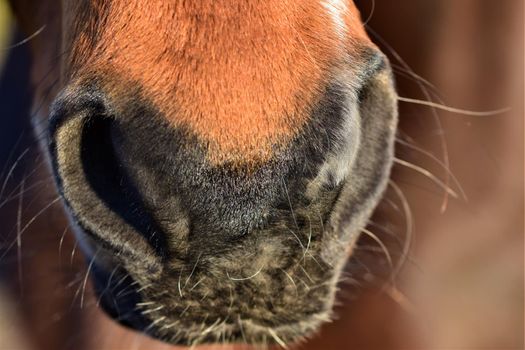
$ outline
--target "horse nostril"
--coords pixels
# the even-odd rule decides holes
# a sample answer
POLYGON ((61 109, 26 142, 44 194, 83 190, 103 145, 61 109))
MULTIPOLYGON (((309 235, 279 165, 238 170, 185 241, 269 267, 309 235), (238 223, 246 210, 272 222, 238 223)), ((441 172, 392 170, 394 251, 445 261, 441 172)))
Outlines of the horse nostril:
POLYGON ((73 216, 84 231, 101 246, 107 248, 114 253, 118 252, 123 264, 130 264, 149 273, 160 270, 160 262, 165 254, 165 242, 150 215, 144 207, 141 197, 129 179, 128 175, 114 151, 112 133, 117 119, 108 114, 102 96, 98 94, 79 94, 65 93, 54 104, 50 126, 50 145, 55 174, 59 189, 70 208, 73 216))
POLYGON ((130 178, 126 169, 115 152, 112 139, 115 121, 107 117, 97 116, 86 122, 82 132, 81 149, 81 164, 87 180, 91 188, 99 199, 103 201, 109 209, 115 213, 145 237, 160 255, 164 255, 164 248, 163 237, 156 228, 154 220, 144 206, 143 199, 130 178))

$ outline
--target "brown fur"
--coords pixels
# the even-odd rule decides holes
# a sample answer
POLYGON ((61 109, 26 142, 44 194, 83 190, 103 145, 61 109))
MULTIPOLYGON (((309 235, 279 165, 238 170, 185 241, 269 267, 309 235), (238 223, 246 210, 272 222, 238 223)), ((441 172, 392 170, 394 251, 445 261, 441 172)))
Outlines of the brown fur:
MULTIPOLYGON (((172 125, 189 127, 209 149, 208 157, 213 163, 234 162, 255 162, 269 159, 277 146, 287 144, 302 128, 307 121, 311 108, 319 99, 324 86, 328 83, 335 65, 340 64, 347 54, 355 49, 355 41, 367 42, 355 7, 350 7, 346 16, 350 46, 346 45, 334 30, 333 20, 320 1, 190 1, 175 3, 157 0, 148 2, 130 1, 94 2, 92 11, 104 14, 104 27, 82 32, 65 45, 72 50, 70 73, 75 79, 110 72, 140 83, 146 93, 172 125)), ((125 86, 112 86, 114 81, 105 81, 113 99, 118 102, 125 86)), ((66 5, 66 13, 76 19, 74 5, 66 5)))

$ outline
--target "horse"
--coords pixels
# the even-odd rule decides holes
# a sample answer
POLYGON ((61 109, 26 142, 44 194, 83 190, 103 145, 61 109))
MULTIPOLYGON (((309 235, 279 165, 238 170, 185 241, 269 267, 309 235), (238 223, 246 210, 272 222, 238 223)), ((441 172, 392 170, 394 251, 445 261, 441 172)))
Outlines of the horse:
MULTIPOLYGON (((392 163, 397 103, 389 61, 370 40, 354 5, 346 1, 189 4, 102 1, 56 4, 21 1, 12 4, 19 22, 30 37, 33 54, 32 77, 34 88, 33 126, 61 197, 51 189, 45 210, 63 203, 78 243, 60 242, 60 250, 76 252, 76 243, 86 256, 86 271, 71 278, 79 284, 74 296, 82 309, 87 307, 86 285, 92 280, 96 294, 93 302, 122 324, 168 343, 193 346, 204 343, 292 344, 315 333, 323 323, 331 319, 337 285, 343 277, 343 266, 352 277, 358 268, 346 262, 360 254, 357 240, 373 236, 365 227, 386 188, 392 163)), ((25 191, 23 183, 16 190, 25 191)))
POLYGON ((35 98, 45 104, 32 121, 49 162, 61 200, 71 221, 102 308, 118 322, 172 344, 190 345, 221 342, 283 345, 300 341, 331 319, 336 290, 345 262, 385 189, 392 164, 397 117, 397 100, 388 58, 369 39, 354 3, 342 1, 217 1, 213 2, 117 1, 103 0, 73 3, 18 1, 12 4, 22 26, 29 32, 36 27, 47 26, 33 41, 33 74, 42 77, 44 66, 54 59, 56 69, 35 87, 35 98))

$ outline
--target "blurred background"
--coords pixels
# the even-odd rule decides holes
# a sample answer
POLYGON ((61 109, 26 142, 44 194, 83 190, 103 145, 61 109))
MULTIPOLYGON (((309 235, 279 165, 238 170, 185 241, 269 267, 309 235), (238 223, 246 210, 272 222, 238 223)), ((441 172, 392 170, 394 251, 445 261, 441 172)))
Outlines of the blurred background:
MULTIPOLYGON (((382 250, 363 239, 348 271, 359 265, 362 273, 355 283, 342 283, 336 319, 298 349, 524 349, 524 121, 523 0, 408 0, 384 1, 358 0, 359 6, 372 38, 390 58, 395 71, 400 96, 476 111, 489 111, 509 107, 510 111, 489 116, 470 116, 400 101, 400 129, 397 145, 397 160, 386 196, 368 228, 388 244, 391 255, 398 262, 403 255, 403 243, 411 236, 410 255, 396 279, 395 287, 381 288, 381 271, 388 270, 382 250), (407 209, 398 189, 406 196, 407 209), (443 187, 450 187, 448 199, 443 187)), ((4 1, 0 0, 0 241, 0 349, 167 349, 171 348, 124 329, 107 320, 97 308, 88 286, 84 293, 85 267, 60 207, 48 205, 56 194, 42 163, 27 119, 32 109, 29 81, 29 44, 15 45, 28 36, 17 31, 4 1)))

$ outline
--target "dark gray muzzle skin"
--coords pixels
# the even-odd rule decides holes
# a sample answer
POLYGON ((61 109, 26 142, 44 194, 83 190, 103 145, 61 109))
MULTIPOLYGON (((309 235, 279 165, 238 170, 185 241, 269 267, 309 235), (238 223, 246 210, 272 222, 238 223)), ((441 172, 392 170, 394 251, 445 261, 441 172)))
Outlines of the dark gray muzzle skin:
POLYGON ((352 72, 359 71, 358 83, 349 84, 343 74, 326 88, 324 97, 312 113, 311 121, 289 146, 277 150, 273 159, 253 172, 229 166, 211 166, 206 162, 205 149, 188 130, 170 128, 137 87, 131 92, 127 112, 117 114, 95 80, 66 88, 53 105, 49 130, 49 146, 56 183, 77 230, 77 235, 91 264, 96 290, 106 311, 119 322, 171 343, 190 345, 206 342, 293 343, 315 332, 323 322, 330 320, 338 282, 343 268, 360 233, 385 190, 393 158, 393 147, 397 121, 397 101, 390 66, 382 53, 368 52, 367 64, 352 72), (144 117, 152 121, 144 126, 144 117))

